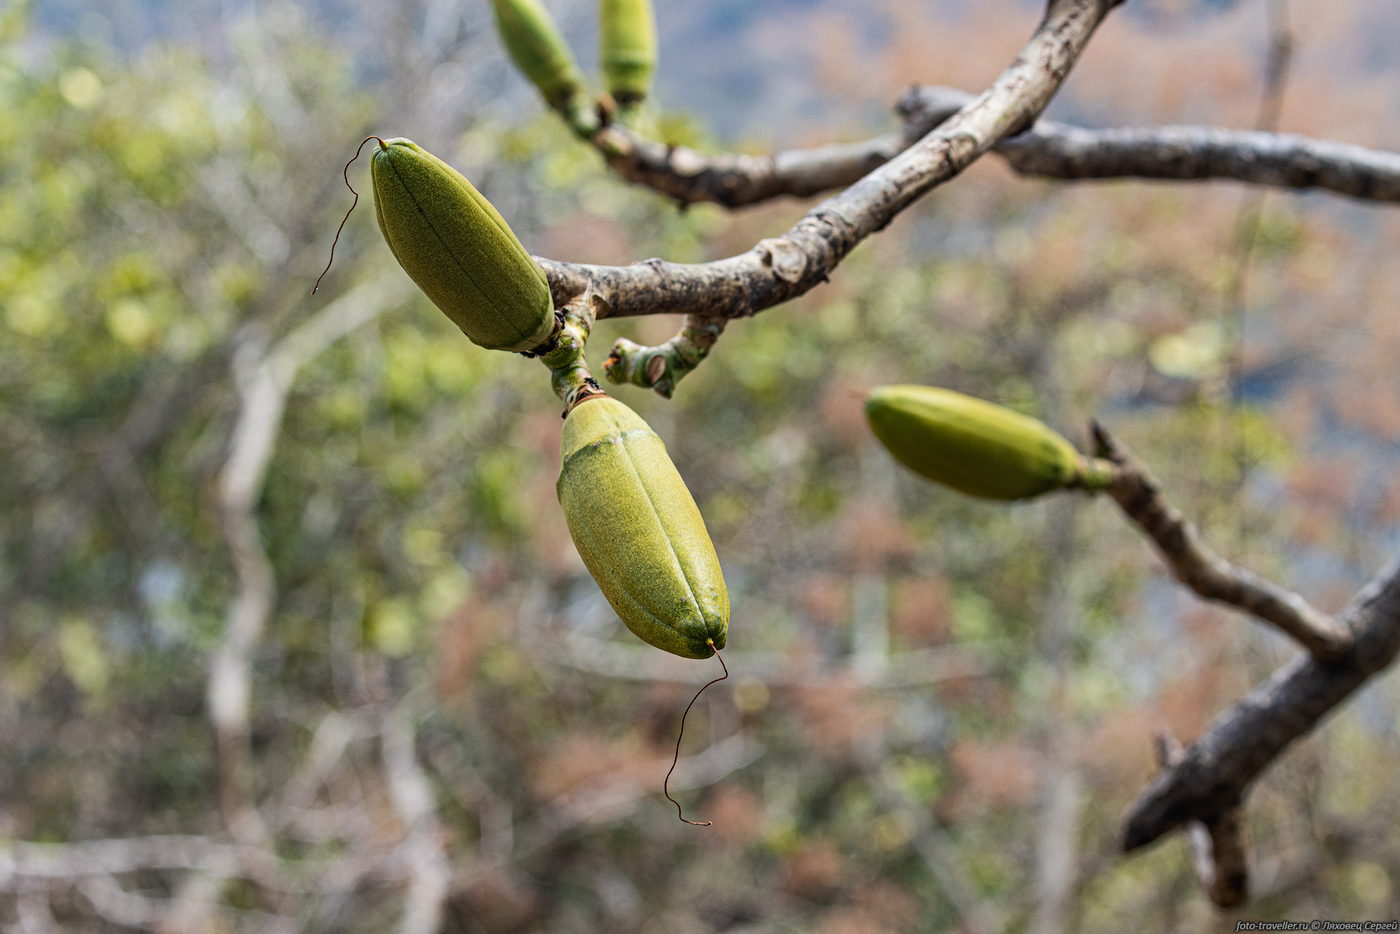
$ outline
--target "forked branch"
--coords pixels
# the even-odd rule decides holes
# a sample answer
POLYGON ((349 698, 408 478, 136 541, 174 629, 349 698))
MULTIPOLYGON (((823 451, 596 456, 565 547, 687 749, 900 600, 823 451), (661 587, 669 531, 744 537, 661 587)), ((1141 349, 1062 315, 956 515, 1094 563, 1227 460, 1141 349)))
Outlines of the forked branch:
MULTIPOLYGON (((1232 907, 1246 900, 1249 887, 1249 873, 1243 826, 1243 806, 1228 810, 1212 820, 1192 822, 1188 829, 1189 841, 1197 877, 1211 901, 1221 907, 1232 907)), ((1165 728, 1157 733, 1155 739, 1157 758, 1162 769, 1169 769, 1181 761, 1185 752, 1179 741, 1165 728)))
MULTIPOLYGON (((1092 129, 1040 119, 1025 132, 1001 140, 993 147, 1019 174, 1065 180, 1122 179, 1198 181, 1216 179, 1288 189, 1321 189, 1359 199, 1390 203, 1400 202, 1400 154, 1293 134, 1185 125, 1092 129)), ((724 153, 711 154, 649 140, 627 128, 609 125, 591 139, 615 172, 628 181, 649 187, 684 204, 711 202, 733 209, 762 203, 781 197, 808 197, 848 186, 920 140, 973 99, 969 92, 942 86, 912 86, 894 107, 904 122, 901 130, 865 140, 775 151, 764 155, 724 153)))
POLYGON ((1384 571, 1358 593, 1340 619, 1352 639, 1341 653, 1328 661, 1307 654, 1284 666, 1223 715, 1187 750, 1181 760, 1154 780, 1128 813, 1123 839, 1125 852, 1142 847, 1190 820, 1212 822, 1239 805, 1251 784, 1295 740, 1305 735, 1374 675, 1390 666, 1400 650, 1400 566, 1399 562, 1384 571))
POLYGON ((933 131, 838 194, 817 205, 782 236, 763 240, 744 254, 704 264, 686 265, 654 259, 624 267, 572 264, 537 258, 548 276, 557 308, 589 289, 603 302, 599 317, 673 313, 719 320, 748 316, 806 293, 822 282, 862 240, 887 226, 898 214, 929 191, 958 174, 1002 138, 1032 123, 1057 91, 1099 23, 1116 4, 1116 0, 1051 0, 1046 15, 1021 53, 986 92, 969 101, 933 131))

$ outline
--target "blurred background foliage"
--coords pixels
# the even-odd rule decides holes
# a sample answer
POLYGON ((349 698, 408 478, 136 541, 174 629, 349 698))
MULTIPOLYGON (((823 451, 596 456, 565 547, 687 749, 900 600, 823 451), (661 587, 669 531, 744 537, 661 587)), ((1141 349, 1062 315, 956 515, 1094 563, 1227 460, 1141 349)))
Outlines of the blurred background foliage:
MULTIPOLYGON (((362 321, 279 371, 285 406, 251 504, 275 599, 251 658, 252 796, 296 885, 225 873, 190 928, 168 909, 200 869, 172 866, 117 875, 119 899, 84 876, 0 877, 0 920, 21 930, 381 931, 401 923, 409 830, 386 768, 385 710, 408 722, 451 877, 444 931, 894 931, 1190 929, 1220 922, 1197 890, 1181 839, 1123 861, 1115 853, 1118 816, 1152 772, 1151 731, 1164 723, 1184 739, 1295 651, 1272 634, 1184 595, 1107 504, 1073 496, 1003 509, 920 484, 875 447, 862 421, 860 392, 886 382, 935 382, 1034 412, 1078 440, 1094 414, 1137 450, 1224 552, 1335 609, 1400 543, 1400 400, 1396 387, 1399 218, 1382 208, 1219 185, 1057 184, 1019 179, 990 156, 860 249, 822 290, 733 327, 673 401, 618 389, 663 437, 700 503, 725 566, 734 606, 728 681, 697 705, 675 786, 710 829, 680 825, 659 793, 682 705, 711 668, 661 655, 623 631, 577 559, 554 500, 560 408, 538 363, 473 347, 409 285, 363 209, 351 217, 320 295, 307 296, 348 200, 339 169, 365 134, 407 135, 462 168, 539 254, 576 261, 708 260, 782 231, 801 209, 790 201, 732 215, 704 205, 685 212, 613 178, 539 106, 494 42, 485 3, 92 5, 8 5, 0 22, 0 452, 0 840, 58 844, 159 835, 227 839, 205 693, 241 581, 225 487, 238 479, 239 426, 271 412, 247 389, 324 309, 362 321)), ((914 80, 979 88, 1004 65, 1034 23, 1034 4, 681 3, 662 0, 662 135, 698 145, 752 150, 854 136, 888 126, 887 104, 914 80)), ((1393 678, 1382 679, 1268 775, 1248 809, 1258 890, 1249 917, 1388 917, 1400 868, 1391 777, 1400 762, 1393 678)), ((1264 3, 1154 2, 1124 8, 1103 29, 1051 115, 1094 124, 1195 121, 1248 126, 1261 94, 1264 3)), ((1296 52, 1281 128, 1397 149, 1395 22, 1383 0, 1350 0, 1293 9, 1296 52)), ((666 318, 601 322, 592 341, 595 367, 617 335, 656 343, 676 326, 666 318)), ((590 4, 552 4, 586 62, 593 60, 590 4)))

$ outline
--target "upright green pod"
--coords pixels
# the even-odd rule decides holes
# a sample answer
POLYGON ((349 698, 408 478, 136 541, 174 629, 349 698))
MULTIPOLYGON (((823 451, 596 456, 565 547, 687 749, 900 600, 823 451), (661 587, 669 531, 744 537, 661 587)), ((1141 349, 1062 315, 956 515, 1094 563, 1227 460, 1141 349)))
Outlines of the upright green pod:
POLYGON ((591 107, 585 81, 568 45, 549 13, 538 0, 491 0, 499 34, 508 53, 519 69, 536 87, 547 103, 570 119, 585 119, 591 107))
POLYGON ((657 43, 654 17, 651 0, 600 0, 600 60, 606 88, 621 107, 628 108, 641 102, 649 92, 657 60, 657 43))
POLYGON ((543 271, 536 265, 500 214, 459 172, 405 138, 381 141, 372 158, 371 171, 377 222, 393 254, 415 283, 472 341, 486 348, 520 352, 534 349, 551 334, 554 324, 552 297, 543 271))
POLYGON ((1103 489, 1112 481, 1112 465, 1081 455, 1068 440, 1041 422, 1001 406, 949 390, 915 385, 900 385, 877 388, 866 401, 866 416, 877 438, 896 459, 924 477, 975 497, 1012 501, 1066 488, 1103 489))
POLYGON ((730 605, 719 561, 695 502, 667 454, 662 440, 627 406, 608 396, 597 396, 578 403, 566 416, 561 445, 562 467, 556 490, 572 537, 584 563, 617 614, 634 634, 653 646, 684 657, 704 659, 726 644, 730 605))

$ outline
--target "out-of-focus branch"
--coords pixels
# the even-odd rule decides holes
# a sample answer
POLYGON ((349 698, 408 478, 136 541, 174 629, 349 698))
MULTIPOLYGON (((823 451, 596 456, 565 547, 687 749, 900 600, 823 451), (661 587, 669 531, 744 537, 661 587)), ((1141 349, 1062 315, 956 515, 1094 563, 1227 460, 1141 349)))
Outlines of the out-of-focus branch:
POLYGON ((337 711, 331 711, 324 716, 314 732, 302 765, 285 784, 276 806, 276 813, 272 822, 274 829, 279 830, 295 824, 302 810, 310 806, 320 788, 352 742, 367 732, 353 719, 337 711))
MULTIPOLYGON (((91 876, 78 881, 77 888, 96 912, 104 918, 121 926, 142 930, 180 930, 161 927, 168 906, 165 901, 127 890, 114 879, 107 876, 91 876)), ((209 910, 235 916, 239 922, 236 927, 256 930, 265 934, 296 934, 297 928, 294 920, 265 912, 233 909, 226 906, 210 905, 205 907, 209 910)))
POLYGON ((53 916, 47 893, 36 890, 22 890, 15 896, 16 934, 61 934, 61 930, 53 916))
MULTIPOLYGON (((515 834, 517 842, 509 855, 517 863, 544 849, 574 828, 589 821, 615 819, 635 809, 640 802, 656 796, 660 782, 651 784, 625 779, 616 779, 601 786, 593 785, 558 796, 534 819, 517 827, 515 834)), ((765 751, 762 745, 739 733, 715 742, 701 752, 680 759, 669 787, 678 790, 692 790, 714 784, 733 772, 757 760, 765 751)), ((465 870, 468 875, 491 868, 484 860, 479 860, 465 870)), ((664 770, 663 760, 657 759, 658 775, 664 770)))
POLYGON ((0 889, 7 889, 18 879, 45 880, 69 880, 85 876, 122 874, 148 870, 172 869, 202 871, 222 870, 237 865, 243 857, 245 848, 240 845, 197 836, 150 836, 134 838, 94 840, 76 843, 48 843, 16 842, 0 845, 0 889))
MULTIPOLYGON (((1211 820, 1191 822, 1187 830, 1198 879, 1212 902, 1221 907, 1232 907, 1243 902, 1247 896, 1249 887, 1248 860, 1243 838, 1243 806, 1229 809, 1211 820)), ((1169 769, 1181 761, 1185 754, 1180 742, 1164 727, 1155 736, 1157 758, 1161 769, 1169 769)))
MULTIPOLYGON (((831 683, 832 677, 849 677, 855 685, 868 689, 900 689, 994 675, 997 667, 979 654, 973 645, 895 652, 879 672, 865 672, 854 667, 838 672, 816 669, 781 653, 748 652, 745 656, 744 675, 772 687, 809 687, 831 683)), ((563 631, 530 653, 551 664, 612 678, 690 684, 694 682, 694 666, 681 659, 664 656, 642 645, 634 646, 563 631)))
MULTIPOLYGON (((368 876, 403 877, 412 867, 401 867, 391 851, 360 846, 350 856, 342 855, 322 861, 285 859, 266 849, 222 838, 179 835, 156 835, 144 837, 100 839, 68 843, 9 842, 0 845, 0 893, 53 892, 71 886, 86 896, 98 913, 117 923, 157 931, 181 932, 207 929, 213 917, 230 913, 250 914, 219 902, 220 891, 229 878, 245 877, 270 893, 327 895, 348 892, 368 876), (175 887, 173 897, 157 900, 126 890, 118 881, 119 876, 186 873, 186 883, 175 887)), ((293 930, 291 921, 261 913, 256 919, 256 930, 293 930)))
POLYGON ((605 316, 675 313, 724 318, 747 316, 803 294, 820 284, 856 245, 888 224, 903 210, 939 184, 957 175, 1001 138, 1032 123, 1058 89, 1086 45, 1096 26, 1116 3, 1112 0, 1051 0, 1043 20, 1019 56, 988 89, 923 138, 840 193, 816 206, 782 236, 764 240, 744 254, 705 264, 689 265, 653 260, 621 268, 538 260, 548 276, 558 307, 591 286, 607 304, 605 316))
POLYGON ((211 660, 207 694, 208 713, 215 732, 219 759, 219 795, 225 819, 235 838, 247 841, 264 840, 267 833, 253 805, 251 765, 248 747, 251 656, 274 606, 275 584, 272 567, 261 541, 255 513, 280 428, 288 392, 299 369, 341 337, 382 313, 401 286, 392 276, 359 286, 324 306, 265 353, 258 353, 255 345, 247 345, 234 359, 240 405, 227 459, 219 477, 219 505, 224 533, 234 562, 238 585, 226 618, 224 634, 211 660))
POLYGON ((1223 715, 1185 753, 1181 761, 1156 778, 1129 811, 1123 837, 1123 850, 1136 850, 1190 820, 1212 821, 1240 804, 1248 787, 1294 740, 1306 734, 1372 676, 1391 665, 1400 649, 1400 562, 1382 572, 1358 594, 1340 618, 1353 638, 1339 656, 1327 661, 1307 654, 1284 666, 1223 715))
POLYGON ((408 881, 399 928, 400 934, 435 934, 440 927, 451 878, 451 868, 442 845, 443 831, 437 816, 433 789, 417 757, 412 714, 405 703, 386 713, 382 736, 382 763, 393 806, 409 831, 400 851, 408 881))
POLYGON ((877 800, 883 808, 902 814, 911 821, 913 831, 910 844, 923 861, 949 904, 958 916, 958 929, 973 932, 1005 931, 1007 920, 1001 910, 982 894, 968 872, 967 863, 959 843, 928 814, 928 809, 915 800, 905 782, 891 763, 889 751, 878 732, 863 736, 857 744, 858 760, 861 768, 868 778, 877 800))
POLYGON ((1349 646, 1351 636, 1334 619, 1311 606, 1299 595, 1232 564, 1211 550, 1201 539, 1196 529, 1163 495, 1155 479, 1135 457, 1096 422, 1091 426, 1098 454, 1118 465, 1120 470, 1108 492, 1128 518, 1149 537, 1178 580, 1205 599, 1231 605, 1284 632, 1320 659, 1335 658, 1349 646))

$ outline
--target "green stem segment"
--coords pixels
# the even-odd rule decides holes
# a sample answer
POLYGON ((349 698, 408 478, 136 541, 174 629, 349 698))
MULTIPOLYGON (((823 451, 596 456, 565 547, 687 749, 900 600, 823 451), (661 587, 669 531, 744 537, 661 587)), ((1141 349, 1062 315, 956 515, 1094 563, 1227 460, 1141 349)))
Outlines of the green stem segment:
POLYGON ((586 359, 586 345, 594 319, 588 295, 584 295, 572 301, 559 313, 562 321, 549 342, 538 354, 539 359, 550 369, 552 389, 566 404, 565 414, 577 404, 587 398, 600 393, 601 389, 593 378, 586 359))
POLYGON ((1080 458, 1076 474, 1072 482, 1067 484, 1067 488, 1083 490, 1087 492, 1099 492, 1109 489, 1115 482, 1122 472, 1120 467, 1109 460, 1085 455, 1080 458))
POLYGON ((492 0, 498 31, 507 51, 518 68, 536 87, 546 102, 561 115, 580 138, 588 139, 598 127, 597 116, 582 74, 565 39, 545 7, 537 0, 492 0))
POLYGON ((606 89, 617 103, 624 122, 635 114, 636 109, 648 94, 657 60, 657 43, 655 21, 651 0, 599 0, 600 61, 606 89))
POLYGON ((603 368, 609 381, 620 384, 629 383, 654 390, 664 397, 670 397, 681 379, 696 368, 706 358, 726 326, 728 319, 688 316, 682 330, 674 337, 659 346, 644 346, 624 338, 617 340, 603 368))

